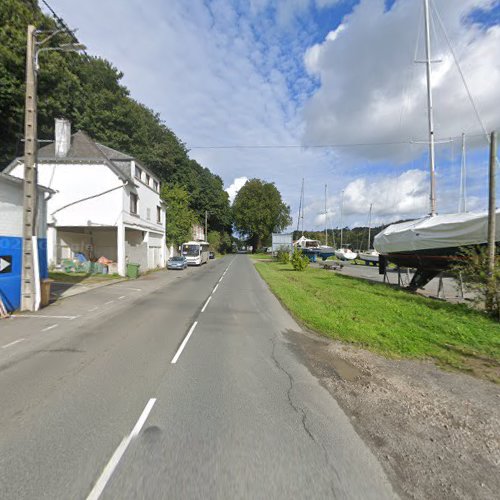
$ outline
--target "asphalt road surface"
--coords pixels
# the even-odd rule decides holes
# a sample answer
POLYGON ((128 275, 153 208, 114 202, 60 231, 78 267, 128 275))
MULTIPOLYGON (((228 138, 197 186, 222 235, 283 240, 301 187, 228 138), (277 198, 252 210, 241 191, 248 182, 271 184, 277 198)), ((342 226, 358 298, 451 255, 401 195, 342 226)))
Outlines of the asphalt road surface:
POLYGON ((0 499, 129 499, 344 498, 392 498, 396 496, 380 464, 360 438, 336 402, 287 346, 286 334, 300 335, 300 328, 273 297, 245 255, 237 255, 181 272, 160 272, 132 282, 123 282, 64 300, 36 314, 0 322, 0 499))

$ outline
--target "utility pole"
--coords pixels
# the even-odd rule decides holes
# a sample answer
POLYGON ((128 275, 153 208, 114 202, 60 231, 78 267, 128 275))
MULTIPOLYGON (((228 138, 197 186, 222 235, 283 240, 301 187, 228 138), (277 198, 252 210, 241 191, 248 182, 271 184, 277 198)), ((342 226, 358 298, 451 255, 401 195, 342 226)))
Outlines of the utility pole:
POLYGON ((328 215, 327 208, 327 184, 325 184, 325 227, 325 246, 328 246, 328 238, 327 213, 328 215))
POLYGON ((435 171, 435 156, 433 108, 432 89, 432 69, 431 48, 430 25, 430 17, 429 0, 424 0, 425 35, 426 59, 427 96, 428 114, 429 142, 430 179, 431 180, 430 197, 430 207, 432 216, 436 215, 436 194, 435 171))
POLYGON ((34 272, 35 266, 34 260, 38 254, 37 249, 33 247, 36 243, 37 182, 37 105, 35 56, 36 46, 36 34, 34 26, 29 25, 27 32, 26 77, 25 122, 24 168, 23 195, 23 241, 22 264, 21 301, 21 310, 32 311, 36 310, 36 280, 39 280, 39 274, 34 272))
POLYGON ((495 131, 491 133, 490 147, 489 170, 489 200, 488 223, 488 283, 487 308, 491 310, 492 303, 495 290, 495 278, 496 240, 495 236, 496 232, 496 181, 495 177, 496 171, 497 145, 497 136, 495 131))
POLYGON ((205 241, 208 241, 208 212, 206 209, 205 214, 205 241))

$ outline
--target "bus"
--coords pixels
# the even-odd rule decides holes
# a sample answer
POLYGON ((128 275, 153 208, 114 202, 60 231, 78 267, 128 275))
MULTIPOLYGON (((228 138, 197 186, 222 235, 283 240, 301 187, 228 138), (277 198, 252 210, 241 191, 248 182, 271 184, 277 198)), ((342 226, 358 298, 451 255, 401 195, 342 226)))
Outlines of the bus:
POLYGON ((181 247, 181 253, 186 259, 188 265, 196 265, 198 266, 204 263, 208 262, 209 256, 209 246, 208 242, 192 241, 188 241, 190 242, 183 243, 181 247))

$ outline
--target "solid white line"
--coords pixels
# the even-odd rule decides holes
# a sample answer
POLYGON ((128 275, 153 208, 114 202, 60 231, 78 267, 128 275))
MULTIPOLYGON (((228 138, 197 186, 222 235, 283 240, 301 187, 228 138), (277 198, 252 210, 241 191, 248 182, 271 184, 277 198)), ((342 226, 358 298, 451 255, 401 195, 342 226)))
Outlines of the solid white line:
POLYGON ((212 294, 215 293, 219 285, 217 284, 214 288, 212 292, 212 294))
POLYGON ((102 493, 118 464, 130 443, 139 433, 157 399, 153 398, 148 401, 148 402, 132 431, 128 436, 124 438, 116 449, 93 488, 87 497, 87 500, 97 500, 102 493))
POLYGON ((55 324, 51 325, 41 330, 43 332, 45 332, 55 328, 59 325, 58 324, 55 324))
POLYGON ((33 318, 54 319, 65 319, 72 320, 76 319, 80 317, 80 315, 72 316, 56 316, 48 315, 26 314, 15 314, 17 315, 13 315, 10 317, 19 318, 33 318))
POLYGON ((2 346, 2 349, 4 349, 14 345, 21 342, 25 340, 26 339, 22 338, 2 346))
POLYGON ((175 364, 180 356, 183 350, 194 330, 198 323, 196 320, 191 327, 188 333, 184 339, 182 343, 171 362, 171 364, 175 364))
POLYGON ((203 313, 208 305, 209 301, 210 303, 211 297, 211 295, 207 300, 201 311, 203 313))
POLYGON ((143 290, 139 288, 125 287, 120 287, 120 288, 136 291, 141 291, 143 290))
POLYGON ((122 300, 126 298, 126 296, 122 296, 118 297, 118 300, 122 300))
POLYGON ((222 275, 218 282, 220 283, 222 281, 223 277, 222 275))
POLYGON ((93 312, 95 311, 100 307, 96 306, 90 309, 88 309, 88 312, 93 312))
POLYGON ((114 303, 114 300, 111 300, 107 302, 103 305, 108 305, 114 303))

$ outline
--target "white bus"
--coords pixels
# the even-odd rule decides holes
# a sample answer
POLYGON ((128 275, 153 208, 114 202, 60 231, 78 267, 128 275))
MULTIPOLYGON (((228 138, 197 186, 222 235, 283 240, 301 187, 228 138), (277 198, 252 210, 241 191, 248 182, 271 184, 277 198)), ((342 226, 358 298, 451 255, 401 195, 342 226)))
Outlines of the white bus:
POLYGON ((181 247, 181 253, 186 259, 188 265, 200 265, 209 261, 209 244, 206 242, 192 241, 188 241, 190 242, 183 243, 181 247))

